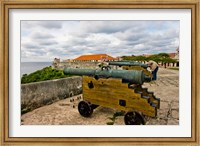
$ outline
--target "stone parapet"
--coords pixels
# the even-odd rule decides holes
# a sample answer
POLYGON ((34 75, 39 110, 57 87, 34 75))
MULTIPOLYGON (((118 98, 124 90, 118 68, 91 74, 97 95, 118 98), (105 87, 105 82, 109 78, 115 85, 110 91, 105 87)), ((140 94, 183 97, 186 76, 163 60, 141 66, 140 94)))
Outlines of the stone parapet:
POLYGON ((21 108, 22 114, 35 109, 39 107, 53 103, 59 100, 60 100, 77 95, 82 93, 82 77, 76 76, 72 77, 71 77, 60 79, 58 79, 46 81, 37 82, 33 83, 23 84, 21 86, 21 108))

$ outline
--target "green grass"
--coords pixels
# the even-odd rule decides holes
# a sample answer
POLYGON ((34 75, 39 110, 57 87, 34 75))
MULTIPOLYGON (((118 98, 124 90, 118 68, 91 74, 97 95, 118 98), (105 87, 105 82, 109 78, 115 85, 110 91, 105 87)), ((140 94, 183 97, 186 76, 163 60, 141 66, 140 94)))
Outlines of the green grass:
POLYGON ((50 66, 48 67, 46 67, 42 69, 27 75, 28 74, 23 74, 22 78, 21 79, 21 83, 23 84, 27 83, 36 82, 50 80, 64 78, 68 77, 71 75, 66 75, 62 72, 64 71, 62 70, 55 69, 50 66))
POLYGON ((175 70, 179 70, 179 68, 169 68, 167 69, 175 70))

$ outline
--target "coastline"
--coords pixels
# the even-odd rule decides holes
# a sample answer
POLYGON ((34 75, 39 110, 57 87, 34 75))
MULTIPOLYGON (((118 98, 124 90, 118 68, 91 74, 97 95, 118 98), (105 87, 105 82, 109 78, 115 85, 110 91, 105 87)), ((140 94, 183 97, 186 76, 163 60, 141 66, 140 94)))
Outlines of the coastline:
POLYGON ((29 74, 34 72, 38 70, 40 70, 46 67, 51 66, 52 66, 52 62, 21 62, 20 65, 20 76, 22 77, 23 74, 29 74))

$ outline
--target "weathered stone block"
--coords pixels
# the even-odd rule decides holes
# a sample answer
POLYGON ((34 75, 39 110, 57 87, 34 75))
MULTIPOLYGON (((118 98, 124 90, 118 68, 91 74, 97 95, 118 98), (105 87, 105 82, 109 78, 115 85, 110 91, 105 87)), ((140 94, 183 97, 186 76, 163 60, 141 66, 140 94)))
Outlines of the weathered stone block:
POLYGON ((179 102, 177 101, 173 101, 172 104, 171 108, 174 109, 179 109, 179 102))
POLYGON ((44 105, 47 105, 59 100, 65 99, 65 98, 80 94, 82 93, 82 77, 79 77, 75 76, 77 77, 72 77, 60 79, 45 81, 32 83, 26 84, 22 84, 21 87, 21 109, 23 112, 21 113, 35 109, 44 105))
POLYGON ((177 110, 172 110, 172 118, 179 119, 179 111, 177 110))
POLYGON ((179 120, 173 119, 168 119, 167 125, 178 125, 179 124, 179 120))

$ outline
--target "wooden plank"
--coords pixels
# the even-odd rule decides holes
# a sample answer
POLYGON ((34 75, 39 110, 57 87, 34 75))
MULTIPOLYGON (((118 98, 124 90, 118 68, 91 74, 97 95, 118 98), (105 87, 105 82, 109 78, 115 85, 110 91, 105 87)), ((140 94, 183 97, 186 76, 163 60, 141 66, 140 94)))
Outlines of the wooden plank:
POLYGON ((143 114, 148 116, 155 117, 156 115, 156 108, 151 106, 148 102, 148 100, 143 98, 141 98, 141 94, 137 93, 135 93, 133 89, 128 88, 128 84, 123 84, 120 79, 115 79, 111 78, 107 79, 102 79, 102 78, 98 80, 94 79, 93 77, 83 76, 83 99, 95 104, 105 107, 126 111, 136 110, 143 113, 143 114), (124 100, 127 104, 125 106, 121 106, 119 103, 120 100, 124 100), (92 82, 94 86, 95 87, 91 88, 89 88, 87 84, 92 82))

